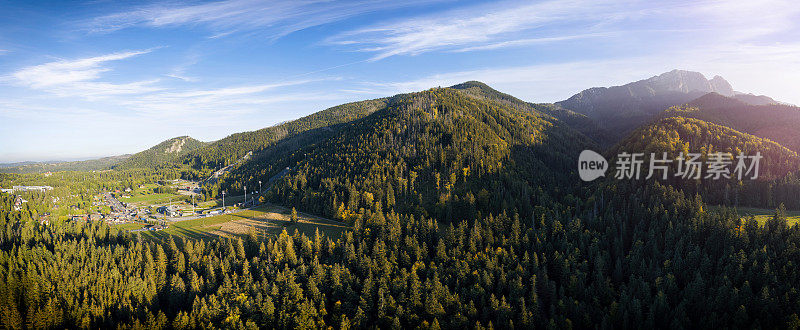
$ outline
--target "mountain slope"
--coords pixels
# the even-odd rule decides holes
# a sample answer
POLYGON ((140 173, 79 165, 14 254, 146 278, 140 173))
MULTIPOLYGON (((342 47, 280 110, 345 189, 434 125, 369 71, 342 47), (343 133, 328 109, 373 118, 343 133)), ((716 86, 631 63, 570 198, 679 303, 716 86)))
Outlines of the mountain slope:
POLYGON ((752 105, 762 105, 781 104, 781 103, 767 96, 763 95, 756 95, 749 93, 745 93, 735 92, 734 98, 745 103, 752 105))
POLYGON ((177 159, 181 156, 203 147, 205 143, 187 136, 183 136, 166 140, 146 150, 133 155, 119 164, 114 166, 114 169, 151 168, 158 166, 177 159))
MULTIPOLYGON (((670 165, 669 175, 666 181, 662 181, 683 190, 690 198, 696 194, 703 196, 704 200, 714 204, 739 205, 772 208, 778 207, 777 201, 783 201, 792 209, 800 208, 800 203, 795 196, 800 196, 800 158, 798 154, 772 141, 745 133, 723 126, 693 118, 675 117, 668 117, 639 128, 624 139, 607 153, 611 170, 606 176, 613 180, 618 155, 623 152, 645 154, 641 180, 649 174, 649 154, 654 153, 660 160, 663 152, 667 153, 668 159, 676 159, 679 154, 700 153, 702 165, 701 178, 697 180, 677 177, 677 162, 673 161, 670 165), (741 154, 750 155, 761 154, 759 173, 757 180, 751 180, 749 175, 744 175, 741 184, 735 174, 729 179, 707 178, 709 154, 717 152, 730 153, 734 156, 741 154)), ((647 181, 660 181, 661 171, 654 171, 655 177, 647 181)), ((737 163, 735 157, 729 168, 732 174, 737 163)))
POLYGON ((470 81, 452 86, 450 88, 459 90, 471 96, 499 102, 518 110, 532 112, 551 116, 560 121, 564 124, 585 135, 601 145, 606 144, 606 136, 598 126, 595 120, 589 118, 585 115, 562 107, 554 104, 526 102, 508 94, 500 92, 481 82, 475 81, 470 81))
MULTIPOLYGON (((261 148, 223 179, 229 190, 270 178, 267 167, 292 166, 267 196, 273 200, 353 222, 340 237, 319 230, 313 235, 301 234, 302 226, 315 226, 312 221, 286 224, 273 236, 273 220, 250 219, 248 235, 220 239, 189 239, 127 231, 96 221, 40 221, 51 196, 34 193, 15 211, 15 196, 0 193, 0 302, 3 328, 199 328, 387 328, 464 329, 471 328, 532 329, 555 328, 794 328, 797 324, 800 230, 787 226, 787 217, 780 210, 762 226, 727 209, 714 210, 695 197, 657 183, 637 185, 643 181, 616 181, 600 186, 578 184, 575 172, 577 152, 586 147, 584 137, 551 116, 452 89, 435 89, 386 99, 386 104, 360 118, 296 132, 264 141, 242 139, 249 144, 218 150, 227 158, 254 145, 261 148)), ((644 150, 761 150, 772 162, 797 156, 776 144, 696 119, 665 118, 632 134, 620 147, 644 150)), ((748 196, 768 199, 790 191, 779 184, 748 191, 748 196)), ((250 216, 239 212, 211 223, 250 216)), ((797 202, 797 189, 789 199, 797 202)))
MULTIPOLYGON (((575 185, 574 165, 578 152, 590 144, 587 138, 548 116, 515 109, 503 103, 476 98, 454 89, 445 88, 399 96, 384 108, 362 119, 351 122, 329 139, 301 149, 284 159, 282 164, 294 164, 289 174, 279 181, 270 193, 275 201, 342 219, 363 209, 383 209, 427 215, 450 220, 468 218, 482 212, 497 213, 504 209, 515 209, 524 214, 531 214, 534 203, 572 190, 575 185)), ((254 178, 244 177, 243 181, 253 182, 254 178)))
MULTIPOLYGON (((352 129, 351 124, 372 114, 400 104, 407 95, 398 95, 394 97, 350 103, 333 107, 297 120, 257 131, 236 134, 183 157, 182 161, 196 168, 211 167, 217 162, 221 165, 232 163, 224 157, 238 157, 250 150, 254 151, 254 155, 241 165, 237 165, 220 184, 207 187, 206 192, 212 197, 220 191, 229 189, 240 190, 246 181, 251 181, 251 188, 257 185, 255 178, 261 178, 263 183, 268 181, 263 178, 268 178, 282 171, 287 167, 294 167, 297 162, 294 153, 304 152, 305 148, 322 143, 344 131, 352 129)), ((490 103, 542 118, 557 127, 558 132, 568 130, 574 135, 579 135, 562 122, 542 110, 549 110, 544 107, 522 101, 510 95, 499 92, 480 82, 472 81, 451 87, 450 90, 459 90, 458 97, 480 100, 484 103, 490 103)), ((586 137, 572 137, 585 142, 590 143, 586 137)))
POLYGON ((800 108, 792 106, 779 104, 761 105, 751 105, 732 98, 727 97, 714 93, 710 93, 690 102, 686 105, 673 107, 664 112, 663 116, 678 116, 695 118, 725 126, 747 133, 774 141, 796 152, 800 152, 800 114, 800 108))
POLYGON ((524 111, 533 111, 532 106, 530 103, 523 101, 511 95, 497 91, 484 83, 477 81, 468 81, 463 83, 454 85, 448 88, 461 91, 467 95, 494 101, 499 102, 507 106, 524 111))
POLYGON ((365 116, 384 106, 388 102, 388 98, 377 99, 350 103, 337 106, 288 122, 254 131, 237 133, 209 144, 204 147, 188 153, 182 156, 179 161, 197 170, 206 170, 220 168, 232 164, 250 152, 256 155, 263 150, 287 138, 291 138, 304 132, 354 120, 365 116))

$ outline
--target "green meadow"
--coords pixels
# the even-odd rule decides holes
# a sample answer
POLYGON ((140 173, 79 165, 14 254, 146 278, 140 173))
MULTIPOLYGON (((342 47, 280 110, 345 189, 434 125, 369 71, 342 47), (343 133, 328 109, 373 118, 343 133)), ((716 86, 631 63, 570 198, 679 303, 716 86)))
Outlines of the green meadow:
POLYGON ((241 236, 247 234, 251 231, 255 231, 260 236, 266 236, 278 234, 284 229, 291 233, 297 230, 307 235, 311 236, 318 230, 328 236, 334 238, 339 237, 343 231, 350 229, 350 227, 340 222, 302 213, 298 213, 298 222, 291 222, 290 217, 291 210, 276 205, 267 204, 254 208, 232 213, 176 222, 168 222, 169 228, 161 231, 147 231, 137 232, 147 237, 161 239, 170 235, 181 236, 194 239, 241 236))

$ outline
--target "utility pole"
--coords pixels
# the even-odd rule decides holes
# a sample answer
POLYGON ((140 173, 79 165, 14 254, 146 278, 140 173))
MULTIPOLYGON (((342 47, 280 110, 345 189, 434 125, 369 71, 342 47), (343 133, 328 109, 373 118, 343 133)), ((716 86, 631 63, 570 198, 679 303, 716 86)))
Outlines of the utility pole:
POLYGON ((259 180, 258 182, 259 184, 259 190, 258 192, 260 195, 263 194, 262 187, 261 188, 262 181, 259 180))
POLYGON ((246 186, 244 186, 244 198, 243 207, 246 207, 246 186))
POLYGON ((223 200, 223 204, 222 209, 223 207, 223 211, 224 213, 225 206, 224 197, 225 199, 225 194, 226 194, 224 190, 222 193, 223 200))

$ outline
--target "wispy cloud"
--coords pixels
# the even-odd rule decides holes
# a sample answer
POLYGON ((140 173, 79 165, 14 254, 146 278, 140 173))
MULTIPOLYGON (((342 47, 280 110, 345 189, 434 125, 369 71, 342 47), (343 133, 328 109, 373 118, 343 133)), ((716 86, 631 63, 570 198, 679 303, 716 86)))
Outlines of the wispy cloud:
POLYGON ((250 113, 258 110, 257 105, 269 104, 307 99, 317 99, 313 93, 303 93, 299 96, 289 96, 286 92, 285 88, 331 79, 307 79, 265 84, 256 84, 208 89, 173 90, 144 95, 134 99, 119 100, 119 103, 141 114, 162 117, 176 117, 191 114, 197 115, 204 113, 223 115, 250 113))
POLYGON ((146 93, 158 90, 153 84, 158 80, 139 81, 118 84, 114 83, 99 81, 101 74, 111 70, 108 66, 108 62, 123 60, 151 52, 151 50, 141 50, 137 51, 120 52, 105 55, 74 60, 60 60, 38 65, 23 68, 11 74, 12 79, 16 84, 35 89, 50 92, 62 96, 98 97, 103 96, 146 93))
POLYGON ((65 123, 73 122, 77 123, 80 122, 88 124, 109 119, 112 117, 108 112, 67 104, 56 107, 38 104, 26 99, 17 99, 13 100, 0 100, 0 117, 9 118, 28 122, 35 121, 39 122, 41 121, 65 123))
POLYGON ((156 4, 139 7, 132 10, 94 18, 85 23, 86 29, 95 33, 105 33, 136 26, 157 27, 182 26, 205 26, 213 32, 212 38, 217 38, 238 32, 258 30, 268 38, 278 38, 300 30, 342 20, 362 14, 385 10, 419 5, 442 0, 422 0, 404 1, 384 0, 366 1, 368 0, 351 1, 311 0, 291 1, 269 0, 265 1, 255 0, 226 0, 199 4, 156 4))
POLYGON ((192 66, 198 64, 200 55, 194 54, 190 54, 188 58, 178 65, 174 67, 170 73, 166 74, 167 77, 169 77, 185 81, 186 82, 196 82, 200 81, 200 78, 188 75, 187 74, 188 69, 192 66))
POLYGON ((466 47, 453 50, 456 52, 465 52, 483 50, 488 50, 512 47, 542 44, 580 39, 603 37, 611 36, 616 33, 610 32, 603 33, 595 33, 583 34, 569 35, 554 37, 528 38, 513 40, 490 43, 483 45, 466 47))
POLYGON ((791 31, 796 23, 800 7, 788 0, 768 0, 760 2, 733 0, 711 1, 685 1, 667 2, 632 0, 618 1, 598 1, 578 0, 538 2, 508 2, 473 6, 443 13, 429 14, 345 32, 326 39, 327 43, 374 54, 372 61, 399 55, 417 55, 430 52, 443 51, 466 52, 535 45, 591 38, 622 37, 628 36, 641 37, 643 33, 661 32, 665 34, 673 33, 676 26, 682 26, 681 32, 702 31, 717 38, 719 42, 739 41, 780 32, 791 31))
MULTIPOLYGON (((256 111, 260 105, 306 100, 330 99, 331 95, 316 94, 309 92, 291 94, 288 88, 312 83, 340 79, 335 77, 286 79, 272 82, 253 82, 244 84, 209 87, 210 83, 200 86, 189 79, 183 78, 189 85, 164 82, 157 78, 123 83, 110 82, 105 74, 113 70, 110 63, 129 59, 149 53, 153 50, 136 50, 71 60, 59 60, 22 68, 5 77, 4 82, 36 92, 44 92, 65 99, 69 99, 71 103, 89 102, 84 104, 90 108, 109 106, 118 110, 114 116, 136 116, 156 121, 168 118, 173 119, 181 117, 190 118, 212 115, 218 118, 226 118, 256 111)), ((26 98, 24 104, 34 104, 50 100, 46 95, 39 95, 36 100, 26 98)), ((23 106, 7 107, 0 115, 10 116, 17 113, 23 106)), ((52 111, 56 113, 65 111, 53 106, 37 106, 38 112, 52 111)), ((185 66, 178 66, 173 72, 181 72, 185 66)), ((155 77, 171 75, 154 73, 155 77)), ((70 113, 86 114, 80 111, 71 111, 70 113)))
POLYGON ((590 13, 608 12, 607 6, 616 8, 620 5, 599 1, 568 0, 566 1, 548 1, 536 3, 516 3, 500 5, 493 4, 476 6, 444 13, 439 13, 347 32, 328 39, 329 43, 339 45, 358 46, 361 51, 377 53, 373 59, 380 59, 397 55, 416 55, 430 51, 459 49, 463 50, 487 48, 499 48, 521 44, 559 41, 566 38, 562 36, 530 38, 520 38, 520 32, 529 31, 552 23, 570 21, 585 17, 590 13))

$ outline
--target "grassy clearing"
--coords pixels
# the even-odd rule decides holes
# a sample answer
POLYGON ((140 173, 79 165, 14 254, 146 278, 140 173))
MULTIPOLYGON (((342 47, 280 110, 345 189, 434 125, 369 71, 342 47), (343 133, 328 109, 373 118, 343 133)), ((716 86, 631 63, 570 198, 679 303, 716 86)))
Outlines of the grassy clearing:
POLYGON ((172 200, 177 200, 184 196, 174 194, 162 193, 152 193, 154 194, 133 196, 130 198, 122 198, 118 199, 122 202, 131 203, 156 204, 160 203, 167 202, 172 198, 172 200))
POLYGON ((111 228, 114 229, 121 231, 128 231, 141 228, 143 227, 143 225, 138 223, 126 223, 124 224, 119 224, 111 225, 111 228))
POLYGON ((297 230, 310 236, 318 229, 327 236, 337 238, 349 227, 339 222, 306 214, 298 213, 298 223, 291 223, 290 218, 290 210, 279 206, 267 204, 256 208, 235 213, 170 223, 168 229, 157 232, 141 232, 141 234, 152 238, 163 239, 170 235, 187 237, 195 239, 225 237, 232 237, 246 235, 250 230, 254 230, 261 236, 277 235, 284 229, 291 233, 297 230))
MULTIPOLYGON (((772 218, 775 213, 775 210, 752 208, 741 207, 736 209, 740 215, 746 216, 753 215, 760 225, 764 225, 768 219, 772 218)), ((796 225, 800 220, 800 211, 792 211, 786 210, 787 224, 790 226, 796 225)))
MULTIPOLYGON (((766 209, 746 207, 737 207, 736 209, 739 215, 743 218, 747 217, 752 215, 758 221, 759 225, 764 225, 766 221, 772 218, 775 213, 775 209, 766 209)), ((793 211, 787 210, 786 213, 787 219, 787 223, 789 226, 793 226, 800 222, 800 211, 793 211)), ((717 209, 722 208, 719 206, 712 206, 711 209, 717 209)))
POLYGON ((148 193, 152 192, 153 189, 159 186, 158 184, 154 183, 143 184, 142 188, 138 188, 134 189, 133 193, 136 194, 148 193))

